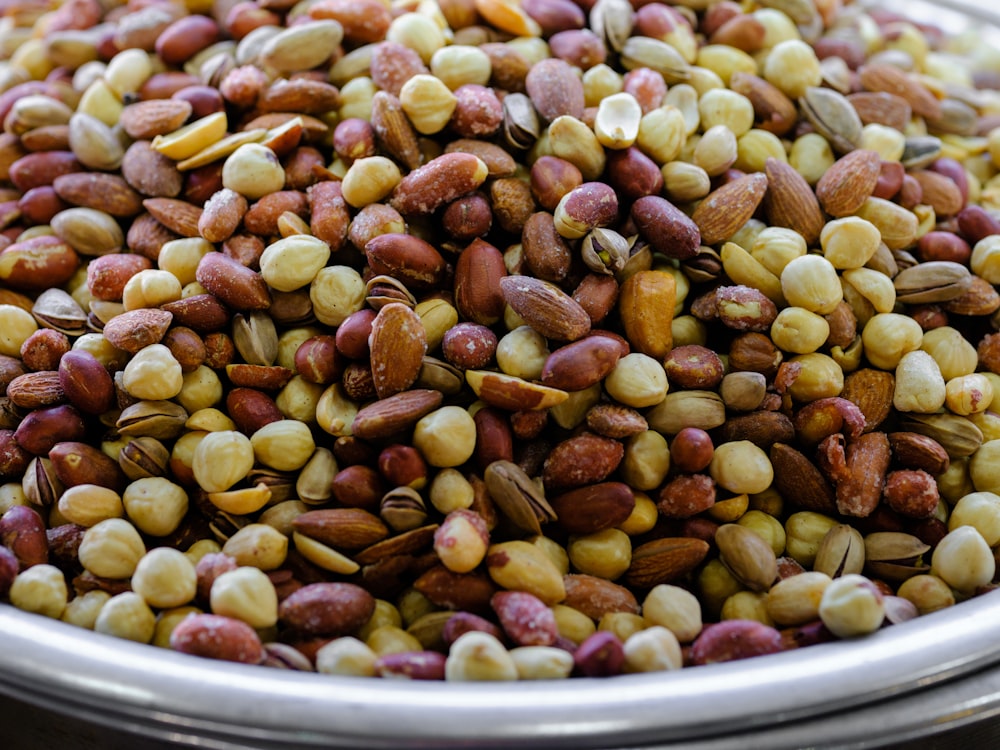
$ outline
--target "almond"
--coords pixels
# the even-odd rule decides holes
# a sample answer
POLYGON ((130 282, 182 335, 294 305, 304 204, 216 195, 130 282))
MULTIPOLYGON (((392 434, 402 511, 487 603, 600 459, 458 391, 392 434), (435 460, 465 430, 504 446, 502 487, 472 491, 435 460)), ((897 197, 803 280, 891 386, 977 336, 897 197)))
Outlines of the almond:
POLYGON ((918 116, 934 119, 941 117, 941 104, 931 91, 916 79, 897 67, 884 63, 862 65, 858 70, 862 87, 868 91, 894 94, 907 102, 918 116))
POLYGON ((15 406, 25 409, 36 409, 54 405, 65 401, 65 394, 61 385, 58 372, 51 371, 28 372, 16 377, 7 385, 6 395, 15 406))
POLYGON ((591 327, 590 317, 578 303, 555 285, 532 277, 517 275, 503 277, 499 282, 501 292, 507 304, 533 328, 547 338, 566 341, 574 341, 581 338, 589 332, 591 327))
POLYGON ((294 530, 319 542, 339 549, 354 550, 365 548, 381 541, 387 537, 389 532, 385 524, 375 515, 359 508, 329 508, 304 512, 291 522, 294 530))
POLYGON ((193 108, 190 102, 180 99, 154 99, 130 104, 121 112, 120 121, 127 135, 135 140, 144 140, 173 132, 182 126, 192 114, 193 108))
POLYGON ((768 186, 764 204, 769 223, 774 226, 791 228, 800 233, 809 245, 815 244, 825 223, 824 217, 815 194, 803 176, 787 163, 769 157, 765 164, 768 186))
POLYGON ((137 309, 120 314, 108 321, 103 330, 104 337, 115 347, 134 354, 146 346, 160 342, 166 333, 174 317, 170 312, 159 309, 137 309))
POLYGON ((879 178, 881 159, 876 151, 859 149, 844 155, 821 177, 816 186, 816 195, 824 210, 833 217, 843 217, 853 215, 874 191, 879 178))
POLYGON ((957 184, 951 179, 942 174, 927 170, 913 171, 911 175, 920 185, 923 192, 921 203, 929 205, 933 208, 937 217, 942 218, 952 216, 957 213, 963 208, 964 202, 961 191, 957 184))
POLYGON ((782 443, 775 443, 770 447, 769 456, 774 470, 776 490, 790 502, 807 510, 822 513, 833 513, 836 509, 836 504, 834 491, 817 467, 804 455, 790 446, 782 443))
POLYGON ((691 217, 701 233, 701 244, 712 245, 727 240, 752 217, 763 199, 768 186, 767 176, 761 172, 745 175, 725 184, 708 195, 698 206, 691 217))
POLYGON ((563 604, 579 611, 596 621, 600 620, 605 614, 616 612, 639 614, 640 608, 635 596, 625 587, 608 580, 587 574, 569 574, 562 577, 566 594, 563 604))
POLYGON ((264 310, 270 306, 270 295, 262 276, 220 252, 211 252, 202 257, 196 271, 196 280, 223 303, 237 311, 264 310))
POLYGON ((203 209, 181 200, 166 198, 151 198, 143 201, 143 207, 158 221, 170 230, 184 237, 200 237, 198 225, 203 209))
POLYGON ((421 155, 416 133, 406 115, 398 98, 387 90, 376 91, 372 100, 371 111, 371 123, 381 148, 407 169, 414 170, 421 164, 421 155))
POLYGON ((390 303, 380 309, 373 322, 369 342, 372 376, 375 388, 381 399, 405 390, 416 381, 427 347, 426 331, 416 313, 407 305, 400 303, 390 303))
POLYGON ((863 368, 847 375, 840 396, 854 403, 865 416, 866 422, 865 430, 870 431, 877 428, 888 416, 891 409, 895 384, 894 377, 891 373, 870 368, 863 368))
POLYGON ((797 119, 797 111, 794 102, 778 88, 758 76, 744 72, 734 72, 729 80, 732 90, 745 96, 749 99, 754 109, 756 126, 781 137, 795 126, 797 119))
MULTIPOLYGON (((183 187, 183 177, 173 161, 152 148, 149 141, 136 141, 126 151, 121 164, 121 173, 130 187, 148 197, 156 197, 173 198, 179 195, 183 187)), ((141 201, 136 194, 137 214, 141 209, 141 201)))
POLYGON ((686 537, 671 538, 667 537, 645 543, 633 549, 631 564, 624 577, 626 583, 637 588, 648 589, 660 584, 679 580, 691 573, 705 558, 709 550, 709 544, 701 539, 686 537))

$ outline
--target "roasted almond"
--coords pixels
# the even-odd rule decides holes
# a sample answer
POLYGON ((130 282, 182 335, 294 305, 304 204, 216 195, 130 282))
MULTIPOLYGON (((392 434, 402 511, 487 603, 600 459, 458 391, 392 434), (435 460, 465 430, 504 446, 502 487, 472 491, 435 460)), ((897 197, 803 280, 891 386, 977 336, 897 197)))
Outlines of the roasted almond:
POLYGON ((763 203, 770 225, 790 228, 800 233, 809 245, 815 244, 826 223, 815 194, 803 176, 787 163, 769 157, 764 165, 768 181, 768 189, 763 203))
POLYGON ((407 305, 400 303, 390 303, 380 309, 373 322, 369 342, 372 376, 375 388, 380 398, 385 398, 405 390, 416 381, 427 348, 426 331, 416 313, 407 305))
POLYGON ((711 245, 727 240, 752 217, 763 199, 768 186, 767 176, 762 173, 754 173, 739 177, 710 193, 697 207, 691 217, 701 233, 701 244, 711 245))
POLYGON ((825 172, 816 185, 816 195, 824 210, 834 217, 850 216, 860 209, 866 199, 874 192, 880 173, 881 159, 877 152, 860 149, 851 152, 838 159, 830 169, 825 172))

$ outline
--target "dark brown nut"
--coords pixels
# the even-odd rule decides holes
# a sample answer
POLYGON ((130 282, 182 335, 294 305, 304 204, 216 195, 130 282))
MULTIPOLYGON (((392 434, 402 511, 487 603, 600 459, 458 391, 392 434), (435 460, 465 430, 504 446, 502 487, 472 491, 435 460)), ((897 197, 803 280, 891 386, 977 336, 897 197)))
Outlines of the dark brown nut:
MULTIPOLYGON (((53 188, 59 197, 68 203, 101 211, 117 217, 133 217, 142 212, 142 197, 124 176, 96 173, 73 173, 59 176, 53 182, 53 188)), ((150 157, 145 167, 150 170, 147 175, 149 181, 143 186, 156 192, 148 194, 168 194, 175 187, 180 191, 180 175, 172 175, 176 171, 170 163, 163 163, 155 157, 150 157)), ((125 175, 124 160, 122 167, 125 175)))
POLYGON ((697 254, 702 243, 698 226, 685 214, 664 198, 650 195, 640 198, 633 203, 631 210, 631 218, 642 238, 646 240, 654 251, 679 260, 691 258, 697 254))
POLYGON ((620 442, 595 435, 585 433, 561 442, 554 447, 545 462, 542 476, 545 487, 550 490, 569 489, 603 481, 617 468, 624 455, 624 447, 620 442))
POLYGON ((489 602, 499 589, 487 574, 479 572, 461 574, 452 572, 442 565, 436 565, 420 575, 413 583, 413 587, 424 595, 436 606, 457 611, 467 611, 476 614, 486 614, 489 610, 489 602))
POLYGON ((788 164, 769 156, 765 164, 765 171, 768 182, 768 189, 764 199, 764 207, 769 223, 773 226, 793 228, 803 236, 808 244, 814 244, 818 239, 821 231, 826 223, 815 194, 803 176, 788 164))
POLYGON ((60 331, 48 328, 43 328, 31 334, 21 346, 21 358, 23 363, 33 371, 57 370, 61 356, 70 350, 70 343, 68 337, 60 331))
POLYGON ((115 302, 121 301, 124 288, 130 278, 142 270, 152 268, 152 263, 148 258, 134 254, 113 254, 99 257, 90 261, 87 266, 87 288, 94 297, 100 300, 115 302))
POLYGON ((317 541, 335 548, 353 551, 370 546, 388 537, 389 530, 377 516, 359 508, 338 508, 309 511, 297 516, 292 522, 292 526, 295 531, 317 541))
POLYGON ((559 348, 552 352, 546 359, 539 379, 545 385, 567 391, 581 391, 601 381, 613 370, 621 355, 621 348, 618 342, 608 337, 597 335, 593 335, 559 348))
POLYGON ((303 587, 286 598, 279 606, 279 617, 282 622, 296 631, 306 635, 336 636, 347 635, 354 632, 370 618, 375 608, 375 600, 367 591, 353 584, 343 583, 314 583, 303 587))
POLYGON ((775 629, 759 622, 747 620, 729 620, 724 622, 708 625, 696 639, 692 645, 690 656, 691 662, 694 666, 731 661, 783 651, 783 643, 781 633, 775 629))
MULTIPOLYGON (((174 320, 178 325, 189 327, 200 334, 207 334, 211 335, 228 324, 231 317, 226 309, 216 297, 210 294, 199 294, 163 304, 160 309, 170 312, 174 316, 174 320)), ((210 340, 207 335, 204 340, 206 349, 210 349, 210 340)))
POLYGON ((13 289, 21 291, 37 291, 63 286, 77 270, 80 261, 76 252, 69 244, 54 236, 40 236, 8 245, 0 253, 0 280, 13 289))
POLYGON ((973 205, 963 208, 957 216, 959 231, 971 245, 978 243, 983 238, 992 234, 1000 234, 1000 222, 980 206, 973 205))
POLYGON ((522 250, 525 262, 533 275, 538 278, 555 283, 562 281, 569 272, 573 254, 568 243, 557 231, 553 216, 546 212, 538 212, 531 215, 524 224, 521 233, 522 250))
POLYGON ((264 649, 259 637, 254 629, 242 621, 233 618, 209 614, 192 614, 180 622, 170 634, 170 645, 172 649, 184 653, 203 657, 250 664, 260 664, 264 657, 264 649))
POLYGON ((912 518, 927 518, 933 515, 940 501, 940 496, 937 484, 930 474, 921 470, 901 470, 890 472, 886 475, 883 496, 890 508, 904 516, 912 518))
POLYGON ((133 103, 125 107, 120 117, 121 124, 127 135, 137 141, 150 140, 158 135, 165 135, 181 127, 191 115, 193 110, 191 103, 181 99, 165 98, 133 103))
POLYGON ((670 444, 670 456, 672 464, 679 470, 683 472, 694 473, 702 471, 708 467, 714 454, 714 446, 711 436, 704 430, 693 427, 686 427, 676 434, 670 444))
POLYGON ((463 322, 456 325, 446 331, 441 343, 442 354, 449 363, 461 369, 477 369, 487 366, 493 359, 497 345, 497 338, 495 333, 487 327, 474 323, 463 322))
POLYGON ((309 206, 306 194, 296 190, 285 190, 266 195, 257 201, 246 213, 243 218, 244 227, 247 231, 257 235, 268 237, 280 234, 279 227, 279 220, 287 211, 305 220, 309 217, 309 206))
POLYGON ((0 546, 0 597, 6 597, 11 585, 18 573, 19 563, 17 558, 11 550, 4 546, 0 546))
POLYGON ((933 438, 913 432, 895 432, 887 434, 895 461, 908 469, 921 470, 932 475, 938 475, 947 470, 950 464, 950 459, 944 448, 933 438))
POLYGON ((886 474, 891 456, 889 443, 885 433, 873 432, 865 434, 848 444, 846 454, 846 476, 836 484, 837 507, 840 514, 858 517, 868 516, 874 511, 882 494, 886 474))
POLYGON ((198 228, 202 237, 210 242, 222 242, 230 238, 237 228, 246 213, 248 205, 246 199, 240 194, 227 188, 215 192, 205 204, 203 212, 198 223, 198 228))
POLYGON ((589 677, 606 677, 621 674, 624 667, 625 657, 623 644, 617 636, 609 631, 598 631, 585 639, 578 647, 574 653, 574 667, 582 675, 589 677))
POLYGON ((628 486, 619 482, 604 482, 576 489, 560 494, 549 501, 559 520, 559 525, 570 534, 590 534, 619 525, 626 519, 635 507, 635 495, 628 486))
POLYGON ((781 137, 796 125, 797 115, 795 103, 777 87, 757 76, 746 72, 739 71, 733 73, 730 79, 730 86, 732 90, 747 97, 754 108, 756 126, 781 137))
POLYGON ((774 377, 783 359, 781 352, 767 336, 759 333, 749 332, 736 337, 730 345, 729 356, 729 364, 731 369, 735 371, 747 371, 758 372, 769 378, 774 377))
POLYGON ((35 410, 28 414, 14 432, 14 438, 24 449, 36 455, 45 455, 57 442, 81 440, 85 433, 85 426, 82 416, 73 406, 61 405, 35 410))
POLYGON ((558 634, 555 618, 550 608, 538 598, 530 593, 518 591, 502 591, 493 595, 489 603, 497 615, 504 632, 511 642, 519 646, 552 646, 556 641, 558 634))
POLYGON ((324 181, 312 185, 307 191, 310 213, 310 230, 314 236, 327 243, 330 247, 331 252, 336 252, 342 247, 347 237, 348 229, 351 222, 347 204, 344 200, 339 181, 324 181))
POLYGON ((833 489, 813 462, 794 448, 782 443, 776 443, 771 446, 769 454, 775 477, 775 487, 784 498, 807 510, 823 513, 831 513, 836 506, 835 494, 833 489))
POLYGON ((336 345, 336 340, 334 336, 324 334, 311 337, 298 346, 294 360, 297 373, 306 381, 323 385, 327 385, 339 379, 346 364, 344 357, 336 345))
POLYGON ((26 373, 13 379, 7 387, 7 396, 15 406, 25 409, 35 409, 55 405, 65 401, 65 395, 59 382, 58 372, 52 371, 43 371, 26 373))
POLYGON ((657 508, 662 515, 668 518, 688 518, 709 509, 714 505, 716 498, 716 490, 715 483, 710 476, 703 474, 692 474, 675 478, 666 484, 660 491, 657 497, 657 508))
MULTIPOLYGON (((611 151, 608 155, 606 164, 607 178, 618 194, 626 201, 633 201, 648 195, 658 195, 662 190, 664 185, 662 172, 656 163, 635 146, 624 149, 611 151)), ((647 69, 638 69, 631 74, 647 69)))
POLYGON ((170 312, 158 309, 143 309, 125 311, 105 324, 103 331, 105 338, 116 347, 132 354, 136 353, 147 346, 158 343, 162 340, 172 322, 173 316, 170 312))
POLYGON ((55 444, 48 454, 53 469, 60 482, 67 487, 83 484, 92 484, 120 491, 123 478, 117 462, 97 448, 81 442, 62 442, 55 444))
POLYGON ((634 587, 647 589, 662 583, 670 583, 680 580, 701 564, 710 549, 708 543, 701 539, 690 537, 664 537, 638 546, 633 549, 632 562, 624 577, 625 583, 634 587))
POLYGON ((886 63, 871 63, 862 66, 858 69, 861 85, 868 91, 890 93, 903 99, 912 107, 914 114, 934 120, 941 116, 941 105, 937 98, 921 83, 899 68, 886 63))
POLYGON ((51 185, 58 176, 71 173, 84 171, 83 167, 71 151, 45 151, 24 155, 10 165, 9 178, 16 188, 23 193, 33 188, 46 185, 51 185))
POLYGON ((717 354, 709 348, 698 345, 685 345, 671 349, 663 363, 670 384, 680 388, 709 389, 713 388, 721 382, 724 372, 723 363, 717 354))
POLYGON ((489 232, 493 219, 492 210, 486 197, 479 193, 475 193, 459 198, 449 204, 442 213, 442 227, 453 239, 459 242, 468 242, 489 232))
POLYGON ((480 239, 476 239, 460 253, 455 269, 454 290, 456 306, 463 317, 478 324, 489 326, 500 320, 503 314, 505 299, 500 284, 501 279, 507 274, 502 255, 496 247, 480 239))
MULTIPOLYGON (((268 309, 271 301, 267 286, 260 274, 251 270, 220 252, 211 252, 203 256, 197 267, 196 278, 208 292, 236 311, 243 312, 268 309)), ((190 321, 186 324, 198 330, 190 321)))
POLYGON ((48 544, 45 529, 45 524, 38 512, 26 506, 12 506, 0 518, 0 544, 14 553, 22 570, 37 564, 48 563, 48 544))
POLYGON ((68 400, 78 409, 85 414, 101 414, 109 410, 114 402, 114 386, 111 376, 100 362, 90 352, 75 350, 66 353, 61 359, 59 365, 59 383, 68 400))
POLYGON ((590 318, 580 305, 554 285, 528 276, 507 276, 500 279, 499 284, 504 300, 533 328, 547 338, 566 341, 574 341, 581 338, 589 332, 591 327, 590 318))
POLYGON ((443 394, 438 391, 423 389, 412 389, 385 398, 366 406, 358 411, 352 423, 352 431, 355 436, 367 440, 376 440, 394 435, 414 425, 421 418, 442 404, 443 394))
POLYGON ((433 288, 442 281, 446 268, 445 260, 433 246, 415 236, 399 233, 381 234, 369 241, 364 248, 365 254, 373 273, 391 276, 415 290, 433 288))
POLYGON ((822 176, 816 186, 816 195, 825 211, 835 217, 849 216, 855 213, 869 196, 873 194, 879 179, 881 161, 877 152, 862 149, 858 149, 843 156, 828 170, 822 176))
POLYGON ((733 235, 753 216, 764 197, 768 187, 768 178, 762 173, 754 173, 739 177, 726 183, 709 194, 696 208, 691 218, 700 231, 700 242, 705 245, 713 245, 728 239, 733 235))
POLYGON ((227 394, 226 403, 226 411, 236 424, 240 431, 249 436, 265 425, 282 419, 283 415, 271 397, 259 390, 251 388, 235 388, 227 394))
POLYGON ((488 175, 488 168, 482 160, 471 154, 456 152, 437 157, 406 175, 393 191, 389 204, 405 216, 428 214, 458 197, 480 187, 488 175))
POLYGON ((600 620, 605 614, 613 612, 624 612, 638 615, 640 611, 639 604, 631 591, 624 586, 602 578, 584 574, 569 574, 562 577, 567 596, 562 603, 581 612, 595 621, 600 620))

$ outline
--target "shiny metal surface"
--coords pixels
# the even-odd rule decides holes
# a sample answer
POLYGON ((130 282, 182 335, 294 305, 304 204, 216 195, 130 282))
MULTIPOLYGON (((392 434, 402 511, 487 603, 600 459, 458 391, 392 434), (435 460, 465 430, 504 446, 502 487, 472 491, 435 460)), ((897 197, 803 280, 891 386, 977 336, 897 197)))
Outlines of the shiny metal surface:
MULTIPOLYGON (((574 748, 646 749, 684 747, 698 750, 883 747, 913 739, 917 747, 959 747, 966 735, 933 746, 927 738, 944 731, 973 731, 980 740, 965 744, 966 748, 1000 743, 1000 594, 994 593, 855 641, 833 643, 753 660, 660 674, 542 683, 492 684, 419 684, 381 680, 352 680, 212 662, 101 636, 0 605, 0 697, 0 724, 4 748, 58 747, 62 750, 182 746, 214 749, 251 748, 574 748)), ((1000 29, 1000 2, 993 0, 896 1, 882 4, 958 31, 969 17, 1000 29)))
POLYGON ((764 658, 661 674, 543 683, 491 684, 422 684, 295 673, 203 660, 93 634, 4 607, 0 609, 0 693, 122 731, 207 748, 255 747, 478 748, 527 747, 566 748, 666 747, 683 740, 686 747, 742 748, 756 734, 767 748, 802 746, 804 731, 813 746, 844 747, 863 738, 872 747, 1000 710, 1000 668, 989 669, 977 682, 945 684, 947 680, 1000 663, 1000 594, 994 593, 880 632, 865 639, 826 644, 764 658), (934 685, 941 685, 937 698, 923 693, 934 685), (889 699, 880 709, 871 704, 889 699))

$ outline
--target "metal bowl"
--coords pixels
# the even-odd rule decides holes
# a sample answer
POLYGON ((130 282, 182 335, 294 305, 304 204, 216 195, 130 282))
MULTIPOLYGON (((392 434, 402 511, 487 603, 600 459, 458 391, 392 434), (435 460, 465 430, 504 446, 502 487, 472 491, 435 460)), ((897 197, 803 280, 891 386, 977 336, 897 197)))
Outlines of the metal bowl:
MULTIPOLYGON (((204 660, 107 637, 0 605, 0 715, 5 747, 114 748, 185 746, 208 748, 543 748, 709 748, 878 747, 950 732, 962 742, 969 732, 996 735, 1000 700, 1000 594, 992 593, 858 640, 837 642, 750 660, 656 674, 537 683, 460 684, 338 678, 204 660)), ((957 31, 970 20, 1000 37, 1000 15, 992 0, 900 0, 879 4, 957 31)))

